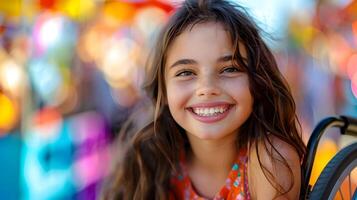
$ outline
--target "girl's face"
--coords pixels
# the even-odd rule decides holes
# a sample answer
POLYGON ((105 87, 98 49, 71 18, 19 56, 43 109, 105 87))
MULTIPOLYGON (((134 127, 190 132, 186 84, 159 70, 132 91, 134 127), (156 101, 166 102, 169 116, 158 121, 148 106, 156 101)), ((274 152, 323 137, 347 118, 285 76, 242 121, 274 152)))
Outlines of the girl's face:
MULTIPOLYGON (((177 37, 171 45, 167 53, 167 61, 165 65, 165 82, 167 91, 167 102, 171 113, 176 122, 185 129, 188 135, 202 139, 220 139, 228 137, 235 137, 239 128, 247 119, 252 111, 253 99, 249 89, 248 75, 240 70, 238 66, 234 66, 231 60, 233 53, 233 48, 228 34, 224 29, 222 25, 218 23, 211 22, 196 25, 191 29, 189 28, 177 37)), ((242 44, 240 46, 241 52, 246 58, 246 52, 242 44)))

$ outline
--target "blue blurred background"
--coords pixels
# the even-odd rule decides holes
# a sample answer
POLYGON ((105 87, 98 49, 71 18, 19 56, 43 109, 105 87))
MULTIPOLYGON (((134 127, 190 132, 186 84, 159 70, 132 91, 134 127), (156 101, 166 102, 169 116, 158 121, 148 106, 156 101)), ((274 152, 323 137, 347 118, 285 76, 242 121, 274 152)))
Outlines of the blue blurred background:
MULTIPOLYGON (((144 74, 144 64, 158 30, 181 1, 145 0, 0 0, 0 199, 97 199, 104 179, 108 175, 114 155, 112 146, 123 123, 130 113, 143 100, 144 94, 140 87, 144 74)), ((245 6, 258 23, 267 33, 265 38, 274 52, 280 68, 290 85, 298 107, 298 115, 302 123, 305 142, 317 122, 330 115, 348 115, 357 117, 357 0, 269 0, 235 0, 245 6)), ((330 158, 343 146, 352 141, 351 138, 343 138, 331 133, 322 143, 312 176, 312 183, 330 158)), ((352 176, 354 187, 357 183, 357 172, 352 176)))

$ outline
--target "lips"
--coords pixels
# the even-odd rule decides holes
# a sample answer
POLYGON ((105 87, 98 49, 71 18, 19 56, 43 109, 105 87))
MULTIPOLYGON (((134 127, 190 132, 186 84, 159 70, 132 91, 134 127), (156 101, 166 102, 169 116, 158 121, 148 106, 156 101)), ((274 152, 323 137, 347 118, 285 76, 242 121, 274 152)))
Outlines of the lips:
POLYGON ((191 106, 187 108, 193 116, 196 119, 201 122, 206 123, 213 123, 224 119, 229 113, 231 109, 231 108, 235 105, 224 102, 216 102, 212 103, 208 103, 196 104, 191 106))

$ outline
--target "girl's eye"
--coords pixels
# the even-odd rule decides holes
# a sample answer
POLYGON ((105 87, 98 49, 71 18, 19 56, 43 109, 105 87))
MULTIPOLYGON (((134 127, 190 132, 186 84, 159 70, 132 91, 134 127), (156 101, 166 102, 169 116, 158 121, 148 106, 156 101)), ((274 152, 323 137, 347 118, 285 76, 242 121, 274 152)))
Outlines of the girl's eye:
POLYGON ((193 72, 189 71, 182 71, 180 72, 175 75, 176 77, 183 76, 189 76, 193 75, 193 72))
POLYGON ((238 67, 230 66, 232 67, 227 67, 222 70, 222 73, 234 73, 242 71, 237 68, 238 67))

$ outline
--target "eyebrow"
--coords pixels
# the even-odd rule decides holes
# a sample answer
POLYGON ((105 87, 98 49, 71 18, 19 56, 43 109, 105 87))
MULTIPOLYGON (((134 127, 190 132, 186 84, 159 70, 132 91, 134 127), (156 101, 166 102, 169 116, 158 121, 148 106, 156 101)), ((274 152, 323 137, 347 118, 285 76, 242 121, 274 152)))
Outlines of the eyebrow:
MULTIPOLYGON (((172 68, 179 65, 184 65, 197 64, 197 61, 196 61, 192 59, 181 59, 177 61, 173 64, 172 64, 170 68, 172 68)), ((221 57, 216 61, 219 62, 225 62, 230 61, 234 58, 233 57, 232 55, 228 55, 226 56, 221 57)))
POLYGON ((197 62, 195 60, 191 59, 181 59, 177 61, 173 64, 172 64, 170 68, 172 68, 179 65, 186 65, 193 64, 197 64, 197 62))
POLYGON ((233 56, 231 55, 226 55, 228 56, 224 56, 218 59, 218 62, 223 62, 232 61, 233 60, 233 56))

